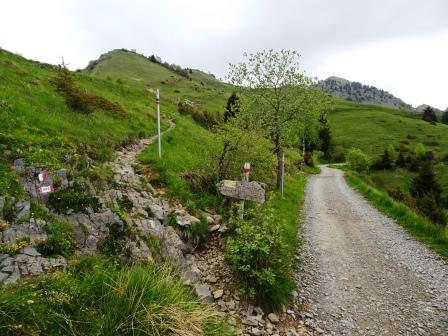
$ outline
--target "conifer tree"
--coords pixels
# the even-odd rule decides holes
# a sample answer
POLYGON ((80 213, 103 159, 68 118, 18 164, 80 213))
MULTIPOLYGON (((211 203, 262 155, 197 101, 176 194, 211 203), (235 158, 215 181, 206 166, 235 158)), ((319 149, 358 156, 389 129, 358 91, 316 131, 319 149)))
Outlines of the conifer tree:
POLYGON ((434 109, 429 106, 427 106, 423 111, 422 119, 428 122, 436 122, 438 121, 436 113, 435 113, 434 109))
POLYGON ((226 105, 226 109, 224 113, 224 122, 228 122, 231 118, 234 118, 239 111, 239 98, 235 92, 234 91, 228 99, 226 105))

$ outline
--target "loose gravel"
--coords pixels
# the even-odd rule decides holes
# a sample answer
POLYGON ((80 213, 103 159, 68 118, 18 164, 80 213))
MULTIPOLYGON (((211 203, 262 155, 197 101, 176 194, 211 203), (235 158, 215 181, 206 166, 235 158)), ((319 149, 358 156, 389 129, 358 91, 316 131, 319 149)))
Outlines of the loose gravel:
POLYGON ((401 227, 391 219, 383 215, 346 184, 341 171, 323 166, 320 174, 310 177, 307 184, 302 233, 304 241, 302 257, 304 264, 298 275, 301 288, 299 298, 306 310, 307 325, 312 326, 322 334, 337 335, 448 335, 448 264, 422 244, 416 241, 401 227))

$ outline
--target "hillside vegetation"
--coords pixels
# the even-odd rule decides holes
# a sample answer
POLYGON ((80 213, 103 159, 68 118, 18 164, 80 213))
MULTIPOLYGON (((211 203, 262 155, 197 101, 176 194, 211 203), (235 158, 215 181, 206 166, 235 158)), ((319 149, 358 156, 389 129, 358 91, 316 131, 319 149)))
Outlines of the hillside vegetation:
MULTIPOLYGON (((433 124, 421 120, 420 116, 411 112, 372 105, 354 104, 347 102, 339 101, 334 104, 333 109, 328 118, 331 123, 335 149, 337 153, 345 152, 352 147, 360 149, 376 160, 389 145, 393 145, 397 150, 401 148, 406 151, 410 151, 419 144, 423 145, 426 149, 434 154, 436 162, 435 169, 445 195, 448 195, 448 167, 446 161, 448 154, 448 125, 439 123, 433 124)), ((395 187, 400 186, 406 190, 413 174, 403 170, 398 170, 391 172, 377 171, 372 173, 373 180, 384 190, 395 187)))

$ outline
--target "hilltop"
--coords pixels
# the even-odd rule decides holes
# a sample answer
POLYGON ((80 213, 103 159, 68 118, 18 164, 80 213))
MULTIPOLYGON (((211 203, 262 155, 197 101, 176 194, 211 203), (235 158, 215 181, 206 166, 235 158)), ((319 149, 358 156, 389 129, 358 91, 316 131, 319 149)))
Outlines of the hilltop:
POLYGON ((349 81, 349 80, 333 76, 319 82, 319 84, 324 92, 334 96, 358 103, 373 104, 406 109, 412 109, 412 106, 388 92, 373 86, 365 85, 358 82, 349 81))

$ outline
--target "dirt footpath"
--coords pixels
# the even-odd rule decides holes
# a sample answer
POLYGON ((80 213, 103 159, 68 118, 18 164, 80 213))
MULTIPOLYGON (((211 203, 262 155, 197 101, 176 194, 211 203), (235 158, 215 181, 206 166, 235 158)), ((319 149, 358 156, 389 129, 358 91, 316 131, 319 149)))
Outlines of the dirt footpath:
POLYGON ((310 177, 307 185, 303 224, 304 252, 303 258, 306 262, 301 271, 301 290, 299 298, 305 303, 307 323, 316 326, 323 334, 344 335, 448 335, 448 264, 408 235, 402 228, 389 218, 383 215, 347 185, 340 170, 322 167, 321 174, 310 177))

